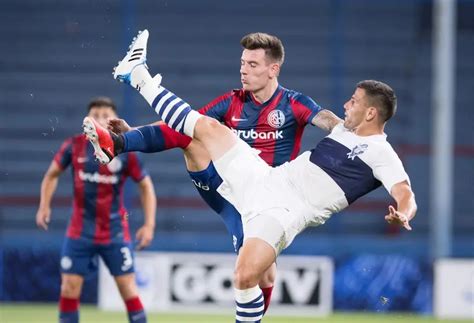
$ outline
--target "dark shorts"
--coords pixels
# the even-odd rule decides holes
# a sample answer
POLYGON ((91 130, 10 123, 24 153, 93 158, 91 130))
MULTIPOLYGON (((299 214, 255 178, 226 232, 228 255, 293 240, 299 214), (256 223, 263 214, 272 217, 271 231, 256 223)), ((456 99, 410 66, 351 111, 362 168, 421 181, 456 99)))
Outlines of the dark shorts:
POLYGON ((66 237, 63 244, 60 263, 61 273, 77 274, 85 277, 89 272, 97 270, 99 255, 113 276, 118 276, 134 272, 134 261, 132 244, 125 242, 115 242, 108 244, 94 244, 92 240, 81 238, 77 239, 73 239, 66 237))
POLYGON ((234 206, 225 199, 217 192, 217 188, 221 185, 222 180, 211 162, 206 170, 198 172, 188 172, 199 193, 203 199, 214 211, 220 215, 228 231, 232 237, 232 242, 237 253, 243 243, 243 230, 241 216, 239 212, 234 207, 234 206))

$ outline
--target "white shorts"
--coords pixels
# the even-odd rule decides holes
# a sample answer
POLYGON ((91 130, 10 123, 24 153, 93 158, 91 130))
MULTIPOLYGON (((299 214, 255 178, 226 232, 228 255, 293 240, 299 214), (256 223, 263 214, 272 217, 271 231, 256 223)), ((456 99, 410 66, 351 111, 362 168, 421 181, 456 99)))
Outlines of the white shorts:
POLYGON ((242 217, 244 238, 257 237, 267 242, 274 248, 277 255, 291 243, 296 235, 305 229, 307 225, 306 217, 311 213, 304 201, 300 198, 287 179, 287 174, 282 167, 273 168, 269 166, 258 156, 259 152, 239 139, 236 145, 229 150, 226 154, 214 162, 217 171, 223 180, 218 192, 238 210, 242 217))

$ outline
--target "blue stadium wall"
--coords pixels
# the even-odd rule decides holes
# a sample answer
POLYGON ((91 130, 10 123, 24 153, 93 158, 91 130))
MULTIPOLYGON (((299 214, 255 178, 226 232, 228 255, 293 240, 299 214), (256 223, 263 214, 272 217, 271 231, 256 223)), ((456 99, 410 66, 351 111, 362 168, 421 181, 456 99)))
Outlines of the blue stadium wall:
MULTIPOLYGON (((0 271, 0 301, 56 301, 59 291, 58 258, 63 235, 70 213, 72 186, 69 171, 62 176, 53 204, 52 224, 48 232, 39 232, 34 222, 41 178, 63 140, 78 132, 89 100, 97 95, 107 95, 117 100, 120 115, 134 125, 151 123, 157 117, 139 95, 112 80, 110 71, 138 29, 150 29, 149 64, 151 71, 163 73, 165 85, 197 108, 230 89, 239 87, 240 38, 249 32, 262 31, 278 35, 286 46, 286 59, 280 79, 282 85, 310 95, 321 105, 343 116, 342 105, 351 94, 356 82, 363 79, 378 79, 393 85, 399 100, 397 115, 386 129, 390 141, 400 155, 411 178, 419 206, 418 214, 413 223, 414 231, 408 233, 386 224, 382 219, 391 200, 382 189, 360 200, 345 212, 336 215, 324 226, 306 230, 286 252, 290 254, 330 255, 336 259, 335 307, 340 309, 353 308, 375 309, 378 303, 360 304, 350 300, 351 295, 365 295, 363 290, 348 291, 338 284, 338 275, 357 275, 360 261, 371 263, 374 269, 389 265, 404 267, 408 278, 403 293, 414 296, 404 298, 392 309, 403 310, 430 311, 429 306, 415 303, 425 293, 431 294, 430 235, 430 200, 431 90, 432 2, 427 0, 387 1, 364 0, 286 1, 161 1, 137 2, 126 0, 113 2, 97 1, 20 1, 7 0, 0 3, 0 34, 9 53, 0 55, 0 271)), ((232 245, 219 218, 205 207, 186 174, 181 151, 171 151, 159 154, 142 156, 155 184, 158 197, 157 230, 150 250, 232 252, 232 245)), ((474 48, 474 1, 458 1, 455 138, 453 234, 453 257, 474 257, 473 184, 473 124, 474 48)), ((131 227, 136 230, 143 219, 134 187, 130 183, 127 187, 126 202, 131 212, 131 227)), ((303 138, 303 149, 310 149, 325 133, 310 127, 303 138)), ((87 280, 84 301, 96 302, 96 276, 92 275, 87 280)))

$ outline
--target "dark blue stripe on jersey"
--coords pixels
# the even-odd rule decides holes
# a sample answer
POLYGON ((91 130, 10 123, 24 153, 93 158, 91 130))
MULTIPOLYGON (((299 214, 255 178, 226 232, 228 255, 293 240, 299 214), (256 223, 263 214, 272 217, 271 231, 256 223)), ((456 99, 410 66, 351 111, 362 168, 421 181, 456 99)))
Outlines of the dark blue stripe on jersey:
POLYGON ((221 122, 225 121, 224 120, 224 117, 229 109, 232 98, 232 96, 230 96, 225 99, 220 101, 219 101, 207 110, 206 110, 204 114, 221 122))
POLYGON ((318 104, 311 98, 305 95, 299 94, 298 92, 298 95, 293 95, 294 100, 298 102, 308 108, 308 110, 312 111, 311 115, 308 120, 308 123, 310 123, 312 119, 318 113, 322 110, 321 106, 318 104), (313 108, 316 107, 316 109, 313 108))
MULTIPOLYGON (((98 186, 96 182, 84 181, 84 202, 83 225, 81 235, 83 237, 94 239, 95 232, 96 228, 96 222, 97 191, 98 186)), ((100 163, 94 162, 86 162, 83 169, 84 173, 94 174, 99 172, 100 163)), ((87 143, 87 157, 92 159, 94 155, 94 151, 92 145, 89 143, 87 143)))
POLYGON ((236 252, 238 251, 243 243, 243 233, 241 215, 235 208, 235 207, 222 197, 217 191, 217 189, 223 181, 218 174, 213 164, 211 162, 206 169, 198 172, 187 171, 203 200, 217 213, 221 216, 229 233, 237 239, 234 246, 236 252))
POLYGON ((70 165, 72 160, 72 141, 71 143, 67 145, 60 158, 60 166, 64 169, 70 165))
POLYGON ((344 192, 349 204, 353 202, 358 198, 364 195, 380 186, 381 182, 374 177, 372 169, 357 156, 353 160, 347 157, 351 150, 333 139, 326 137, 313 149, 310 157, 310 161, 317 165, 327 173, 338 185, 344 192))
POLYGON ((275 129, 275 131, 282 131, 283 140, 275 140, 274 157, 273 162, 271 166, 275 167, 289 161, 292 151, 293 151, 296 139, 296 135, 298 128, 297 122, 294 116, 288 97, 284 95, 275 110, 277 109, 283 112, 285 116, 285 126, 279 129, 275 129))
MULTIPOLYGON (((122 173, 124 172, 117 172, 116 175, 117 176, 119 180, 117 184, 113 185, 112 184, 113 190, 113 198, 111 206, 111 216, 119 213, 120 207, 121 192, 121 188, 123 185, 123 180, 122 173)), ((119 159, 122 163, 122 168, 124 169, 128 169, 129 158, 129 154, 122 154, 118 156, 119 159)))

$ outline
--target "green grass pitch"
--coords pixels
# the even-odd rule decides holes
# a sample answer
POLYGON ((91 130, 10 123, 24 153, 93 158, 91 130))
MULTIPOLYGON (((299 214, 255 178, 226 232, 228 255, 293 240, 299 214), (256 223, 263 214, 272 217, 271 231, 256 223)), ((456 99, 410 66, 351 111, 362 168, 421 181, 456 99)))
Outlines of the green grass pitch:
MULTIPOLYGON (((329 317, 321 318, 287 317, 280 317, 269 315, 262 321, 266 323, 363 323, 418 323, 433 322, 456 323, 473 322, 470 320, 437 320, 431 317, 416 316, 407 314, 387 314, 365 313, 338 313, 329 317)), ((21 305, 0 303, 0 322, 5 323, 43 323, 57 322, 57 314, 56 305, 35 305, 29 304, 21 305)), ((219 323, 234 322, 233 315, 227 315, 179 314, 162 313, 148 313, 148 323, 219 323)), ((81 306, 80 319, 83 323, 126 323, 128 322, 125 312, 103 312, 92 306, 81 306)))

